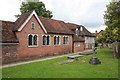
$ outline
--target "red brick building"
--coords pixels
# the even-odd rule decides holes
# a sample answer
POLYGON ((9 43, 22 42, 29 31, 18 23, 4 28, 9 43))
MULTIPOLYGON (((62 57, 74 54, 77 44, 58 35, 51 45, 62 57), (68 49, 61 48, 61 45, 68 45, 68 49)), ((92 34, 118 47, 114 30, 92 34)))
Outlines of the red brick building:
MULTIPOLYGON (((46 56, 50 55, 68 53, 77 52, 85 49, 85 38, 83 37, 87 36, 80 33, 82 33, 87 34, 85 33, 89 32, 90 35, 89 36, 91 35, 89 31, 88 31, 86 32, 85 26, 84 28, 83 26, 70 23, 66 23, 62 21, 58 20, 51 19, 38 16, 35 11, 31 11, 31 12, 26 13, 15 21, 16 22, 4 21, 0 21, 2 25, 1 27, 2 35, 2 39, 0 42, 0 43, 2 47, 2 57, 3 63, 6 63, 23 59, 27 58, 38 57, 46 56), (84 31, 80 31, 81 27, 83 27, 83 30, 84 31)), ((90 48, 92 47, 87 47, 90 48)))

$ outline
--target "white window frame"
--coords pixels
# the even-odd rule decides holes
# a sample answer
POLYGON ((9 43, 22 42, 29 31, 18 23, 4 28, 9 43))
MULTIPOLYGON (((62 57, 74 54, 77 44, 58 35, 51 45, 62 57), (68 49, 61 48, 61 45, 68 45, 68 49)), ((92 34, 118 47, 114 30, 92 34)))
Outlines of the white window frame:
POLYGON ((69 45, 70 40, 69 42, 69 36, 63 36, 63 45, 69 45), (64 44, 64 37, 68 37, 68 41, 67 44, 64 44))
POLYGON ((39 43, 38 42, 39 37, 38 34, 28 34, 28 42, 27 41, 28 47, 38 47, 39 43), (33 39, 32 37, 32 45, 29 45, 29 42, 28 44, 29 40, 29 35, 32 35, 33 39), (37 45, 33 45, 34 43, 34 36, 37 35, 37 45))
POLYGON ((51 44, 51 36, 49 35, 42 35, 42 46, 50 46, 51 44), (49 45, 43 45, 43 36, 47 36, 45 37, 49 36, 49 45))
POLYGON ((55 36, 58 37, 59 36, 59 44, 56 44, 52 43, 56 46, 59 46, 61 43, 61 36, 60 35, 54 35, 55 38, 55 36))

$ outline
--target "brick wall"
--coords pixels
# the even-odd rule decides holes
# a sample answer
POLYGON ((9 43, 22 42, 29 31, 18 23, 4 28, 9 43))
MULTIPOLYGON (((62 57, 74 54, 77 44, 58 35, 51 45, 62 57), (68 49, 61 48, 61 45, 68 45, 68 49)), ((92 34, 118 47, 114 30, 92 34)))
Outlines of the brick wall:
POLYGON ((83 51, 85 48, 85 43, 84 42, 80 42, 80 46, 77 46, 76 43, 78 42, 74 42, 74 52, 76 52, 83 51))
POLYGON ((45 34, 42 28, 39 24, 34 16, 33 16, 25 26, 22 30, 23 31, 17 32, 16 33, 19 41, 18 50, 19 57, 24 58, 24 57, 39 56, 44 55, 51 54, 51 55, 55 53, 55 54, 68 53, 72 52, 72 35, 68 35, 69 37, 69 45, 64 45, 62 44, 63 42, 63 36, 65 35, 55 34, 47 34, 51 36, 51 41, 50 39, 51 43, 50 46, 43 46, 42 43, 42 35, 43 35, 45 34), (38 34, 38 47, 28 47, 28 34, 38 34), (61 44, 60 45, 56 46, 54 44, 54 35, 59 35, 61 37, 60 40, 61 38, 60 42, 61 44), (31 30, 31 23, 33 22, 35 23, 35 27, 34 31, 32 28, 31 30))
POLYGON ((2 45, 2 64, 12 62, 17 60, 18 59, 18 55, 17 51, 18 45, 2 45))

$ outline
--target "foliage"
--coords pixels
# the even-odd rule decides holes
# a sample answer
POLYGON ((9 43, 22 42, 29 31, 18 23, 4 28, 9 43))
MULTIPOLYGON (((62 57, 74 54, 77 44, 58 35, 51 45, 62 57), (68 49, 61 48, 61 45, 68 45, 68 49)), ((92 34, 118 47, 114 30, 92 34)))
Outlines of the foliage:
POLYGON ((103 31, 97 36, 96 41, 99 43, 104 43, 106 38, 105 35, 105 31, 103 31))
MULTIPOLYGON (((51 11, 47 10, 46 11, 45 4, 42 2, 27 2, 29 3, 22 2, 21 8, 20 9, 21 15, 25 13, 30 11, 35 10, 38 16, 44 16, 42 17, 52 18, 53 16, 51 11)), ((21 16, 19 15, 19 14, 15 16, 17 17, 21 16)))
POLYGON ((20 65, 12 67, 4 68, 2 70, 3 74, 3 78, 9 78, 7 77, 12 78, 118 78, 118 59, 113 58, 112 54, 112 50, 111 49, 103 48, 105 49, 101 49, 97 50, 97 55, 100 60, 103 63, 98 65, 93 65, 89 64, 89 61, 91 57, 91 55, 80 57, 80 60, 78 61, 76 61, 72 63, 61 65, 56 63, 61 62, 69 59, 66 58, 68 57, 63 57, 55 59, 48 60, 44 61, 35 62, 33 63, 20 65))
POLYGON ((120 1, 118 2, 113 1, 111 2, 105 7, 107 7, 107 11, 106 9, 104 17, 105 21, 105 24, 109 27, 106 28, 104 32, 99 35, 97 41, 101 43, 101 42, 108 43, 112 43, 116 41, 120 42, 120 1))
POLYGON ((120 16, 120 12, 118 8, 118 7, 120 4, 117 3, 119 2, 111 1, 113 2, 109 2, 111 3, 107 5, 107 11, 105 11, 104 20, 105 18, 105 23, 108 27, 112 29, 116 27, 120 27, 119 25, 120 23, 117 21, 120 21, 120 17, 118 16, 120 16))

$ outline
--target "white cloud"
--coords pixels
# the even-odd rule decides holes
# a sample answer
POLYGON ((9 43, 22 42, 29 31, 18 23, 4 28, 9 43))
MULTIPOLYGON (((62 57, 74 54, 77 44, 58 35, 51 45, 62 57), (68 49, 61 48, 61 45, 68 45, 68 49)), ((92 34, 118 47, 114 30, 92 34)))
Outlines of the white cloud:
POLYGON ((95 28, 88 28, 90 27, 87 28, 90 32, 95 33, 95 31, 100 32, 102 30, 106 30, 104 29, 108 26, 104 25, 101 25, 103 26, 99 26, 95 28))
POLYGON ((104 25, 103 15, 105 10, 106 10, 106 4, 107 4, 112 0, 98 0, 100 1, 96 0, 71 0, 73 1, 67 0, 63 0, 65 1, 59 0, 50 0, 48 1, 50 2, 46 2, 49 0, 41 0, 42 1, 46 4, 47 9, 50 9, 53 13, 54 19, 58 19, 62 20, 66 22, 70 22, 78 24, 81 24, 88 28, 91 32, 92 32, 98 29, 102 29, 103 28, 104 30, 104 27, 100 28, 97 28, 104 25))
MULTIPOLYGON (((54 17, 53 18, 55 19, 62 20, 66 22, 76 23, 77 24, 81 24, 85 26, 87 28, 92 32, 98 29, 102 29, 105 27, 99 27, 104 25, 103 16, 104 12, 106 8, 106 4, 107 4, 112 0, 41 0, 39 0, 44 2, 42 3, 45 3, 47 9, 51 11, 52 11, 54 17)), ((1 12, 0 15, 0 19, 5 20, 14 21, 17 19, 13 16, 20 13, 19 7, 20 8, 21 3, 20 1, 22 0, 2 0, 0 4, 0 8, 1 12)))
POLYGON ((13 16, 20 13, 19 9, 20 5, 21 4, 19 0, 2 0, 0 3, 0 11, 1 9, 0 15, 0 19, 10 21, 14 21, 17 19, 13 16))

